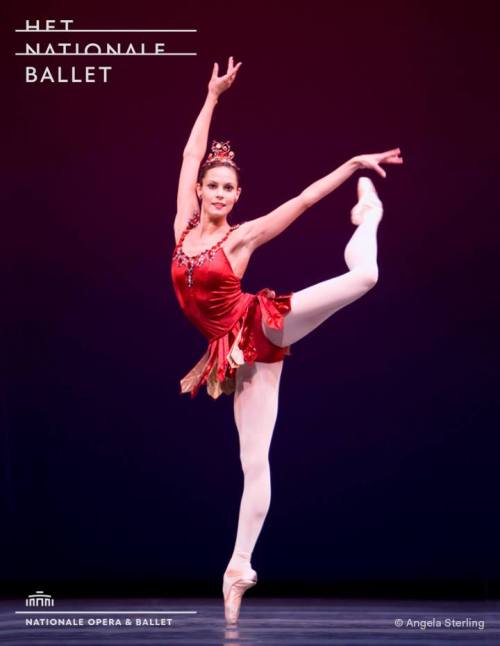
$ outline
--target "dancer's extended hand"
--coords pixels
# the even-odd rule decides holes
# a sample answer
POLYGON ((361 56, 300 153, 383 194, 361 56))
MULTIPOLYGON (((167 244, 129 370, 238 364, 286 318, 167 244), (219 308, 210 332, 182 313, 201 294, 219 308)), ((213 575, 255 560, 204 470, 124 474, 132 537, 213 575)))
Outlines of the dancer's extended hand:
POLYGON ((353 161, 357 162, 359 168, 368 168, 374 170, 379 173, 382 177, 386 178, 386 172, 379 164, 403 164, 403 159, 400 155, 400 149, 396 148, 382 153, 367 154, 354 157, 353 161))
POLYGON ((235 67, 234 65, 232 56, 230 56, 228 60, 228 66, 226 74, 219 77, 218 74, 219 68, 218 63, 214 63, 212 75, 208 85, 209 92, 214 94, 218 97, 231 86, 235 79, 242 62, 239 62, 235 67))

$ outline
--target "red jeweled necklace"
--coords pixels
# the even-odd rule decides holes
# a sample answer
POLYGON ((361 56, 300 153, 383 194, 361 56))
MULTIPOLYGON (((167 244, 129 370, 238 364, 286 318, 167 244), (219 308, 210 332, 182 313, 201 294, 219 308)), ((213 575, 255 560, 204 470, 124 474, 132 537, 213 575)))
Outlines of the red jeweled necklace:
POLYGON ((199 223, 200 219, 199 214, 195 214, 191 219, 188 224, 175 248, 173 256, 173 260, 177 260, 178 266, 186 266, 185 273, 188 287, 193 287, 193 273, 195 266, 201 266, 207 260, 211 261, 218 250, 228 237, 231 232, 240 226, 240 224, 233 225, 226 233, 223 238, 211 247, 193 256, 189 256, 184 253, 182 246, 184 240, 189 231, 199 223))

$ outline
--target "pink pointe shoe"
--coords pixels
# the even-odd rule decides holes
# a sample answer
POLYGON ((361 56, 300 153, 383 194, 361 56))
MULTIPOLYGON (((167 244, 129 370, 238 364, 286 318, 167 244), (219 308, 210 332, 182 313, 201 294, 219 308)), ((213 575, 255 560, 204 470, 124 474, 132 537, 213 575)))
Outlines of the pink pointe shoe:
POLYGON ((382 203, 379 198, 373 183, 368 177, 359 177, 357 187, 358 201, 351 211, 351 222, 356 225, 360 225, 363 221, 366 214, 370 212, 378 214, 381 219, 383 211, 382 203))
POLYGON ((251 568, 243 570, 227 570, 223 579, 223 593, 225 617, 227 624, 235 624, 238 622, 242 597, 246 590, 256 585, 257 581, 257 572, 251 568))

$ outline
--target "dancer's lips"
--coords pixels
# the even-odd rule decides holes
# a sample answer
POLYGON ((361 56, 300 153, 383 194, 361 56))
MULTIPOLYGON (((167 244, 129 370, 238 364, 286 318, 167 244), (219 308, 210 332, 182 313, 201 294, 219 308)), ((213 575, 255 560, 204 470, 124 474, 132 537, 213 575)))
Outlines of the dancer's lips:
POLYGON ((218 208, 222 208, 226 205, 222 203, 213 203, 214 206, 218 208))

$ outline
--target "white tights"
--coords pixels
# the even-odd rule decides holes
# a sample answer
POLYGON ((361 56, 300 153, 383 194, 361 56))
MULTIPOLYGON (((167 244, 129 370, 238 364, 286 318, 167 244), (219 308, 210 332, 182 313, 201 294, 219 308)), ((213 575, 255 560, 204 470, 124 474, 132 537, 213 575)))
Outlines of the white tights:
MULTIPOLYGON (((240 456, 244 478, 244 487, 240 506, 238 527, 234 551, 228 566, 235 569, 247 567, 251 562, 251 556, 269 509, 271 497, 271 487, 269 451, 278 410, 278 394, 283 362, 265 363, 256 361, 251 365, 245 364, 236 371, 236 388, 234 396, 234 414, 240 442, 240 456)), ((291 310, 284 319, 283 330, 268 329, 263 319, 263 330, 271 342, 282 347, 294 343, 307 335, 338 310, 359 298, 375 285, 378 279, 377 252, 377 231, 381 215, 376 212, 368 212, 346 246, 344 255, 349 271, 343 274, 293 293, 291 301, 291 310)))

